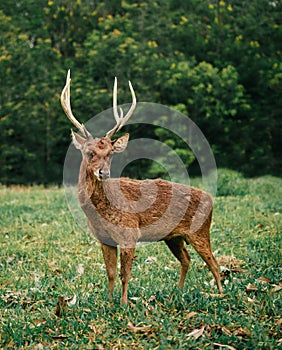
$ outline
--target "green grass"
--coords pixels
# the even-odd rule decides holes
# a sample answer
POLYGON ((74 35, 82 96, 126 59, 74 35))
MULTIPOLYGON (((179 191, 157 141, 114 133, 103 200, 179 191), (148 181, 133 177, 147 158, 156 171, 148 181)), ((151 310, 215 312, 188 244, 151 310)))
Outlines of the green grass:
POLYGON ((63 189, 34 187, 28 188, 0 188, 1 245, 0 262, 0 348, 7 349, 203 349, 224 348, 223 345, 239 349, 276 349, 282 345, 281 285, 281 180, 270 176, 247 180, 235 173, 222 170, 219 181, 219 194, 226 194, 216 198, 211 238, 216 258, 225 266, 224 297, 218 297, 211 274, 194 251, 189 248, 192 259, 184 290, 180 291, 176 286, 179 276, 179 266, 163 242, 137 247, 129 293, 130 306, 120 307, 120 283, 117 279, 113 303, 108 300, 106 274, 99 245, 88 232, 81 232, 68 210, 63 189), (73 306, 67 306, 57 317, 55 312, 59 297, 71 297, 77 295, 77 303, 73 306), (195 337, 189 333, 199 329, 195 337))

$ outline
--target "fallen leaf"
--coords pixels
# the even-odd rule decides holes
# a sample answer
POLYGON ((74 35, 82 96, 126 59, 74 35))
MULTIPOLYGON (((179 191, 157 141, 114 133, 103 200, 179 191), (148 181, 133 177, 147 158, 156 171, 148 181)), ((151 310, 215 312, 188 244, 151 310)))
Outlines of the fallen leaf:
POLYGON ((31 239, 31 235, 29 234, 25 235, 24 237, 22 237, 20 241, 26 240, 30 240, 31 239))
POLYGON ((255 286, 250 283, 249 283, 246 288, 246 292, 248 293, 258 291, 258 290, 255 286))
POLYGON ((282 286, 279 285, 275 286, 272 290, 271 288, 270 292, 273 293, 280 291, 282 288, 282 286))
POLYGON ((220 266, 224 266, 230 268, 237 267, 245 263, 244 261, 236 258, 237 257, 231 256, 221 256, 216 259, 218 263, 220 266))
POLYGON ((248 270, 240 268, 241 267, 234 267, 230 269, 232 270, 231 271, 235 273, 247 273, 248 271, 248 270))
POLYGON ((134 302, 138 302, 140 299, 140 297, 130 297, 130 300, 134 302))
POLYGON ((201 292, 199 293, 205 295, 205 297, 213 297, 222 298, 226 296, 222 293, 221 294, 219 293, 213 293, 201 292))
POLYGON ((133 325, 131 321, 128 321, 127 328, 134 333, 141 332, 145 332, 151 329, 151 326, 146 326, 138 327, 133 325))
POLYGON ((158 261, 157 260, 157 258, 152 256, 149 256, 145 261, 145 263, 150 263, 158 261))
POLYGON ((14 255, 10 256, 9 256, 6 261, 7 263, 8 264, 9 264, 15 260, 16 256, 14 255))
POLYGON ((156 301, 157 299, 155 298, 157 297, 153 295, 149 297, 151 298, 148 299, 148 302, 156 301))
POLYGON ((249 331, 244 329, 241 327, 239 328, 234 331, 234 335, 236 336, 240 336, 244 337, 246 336, 250 336, 250 332, 249 331))
POLYGON ((259 281, 263 283, 267 283, 271 284, 272 283, 270 279, 264 276, 262 276, 258 278, 258 282, 259 281))
POLYGON ((185 316, 186 319, 189 319, 196 315, 197 313, 193 311, 192 311, 187 314, 185 316))
POLYGON ((174 293, 173 292, 169 300, 170 304, 172 302, 174 297, 174 293))
POLYGON ((2 300, 3 300, 8 303, 14 302, 18 302, 16 301, 20 298, 19 297, 17 294, 13 293, 8 293, 8 294, 1 296, 2 300))
POLYGON ((56 336, 51 336, 52 339, 57 340, 64 340, 68 338, 66 335, 61 334, 56 336))
POLYGON ((75 293, 74 296, 72 298, 66 299, 67 305, 71 307, 75 305, 77 301, 77 297, 75 293))
POLYGON ((237 350, 233 347, 228 345, 217 343, 213 343, 213 344, 215 347, 224 348, 231 350, 237 350))
POLYGON ((38 320, 34 320, 33 322, 36 326, 40 327, 40 326, 45 324, 47 321, 44 319, 36 319, 38 320))
POLYGON ((96 335, 97 331, 95 326, 90 324, 88 327, 92 330, 91 331, 95 333, 96 335))
POLYGON ((248 302, 253 303, 255 302, 255 300, 248 297, 247 300, 248 302))
POLYGON ((232 334, 232 331, 227 327, 226 326, 222 326, 221 328, 222 332, 223 332, 229 336, 233 335, 232 334))
POLYGON ((280 318, 276 323, 277 325, 281 325, 282 323, 282 318, 280 318))
POLYGON ((230 275, 231 271, 230 269, 225 266, 222 266, 221 264, 220 269, 220 275, 221 277, 225 277, 229 275, 230 275))
POLYGON ((222 298, 226 296, 222 293, 209 293, 208 295, 211 297, 222 298))
POLYGON ((77 269, 78 274, 82 275, 83 273, 84 275, 84 268, 83 264, 79 263, 81 264, 78 264, 77 269))
POLYGON ((200 338, 203 335, 205 327, 204 325, 202 328, 198 329, 196 329, 191 332, 186 336, 190 337, 194 337, 196 339, 200 338))

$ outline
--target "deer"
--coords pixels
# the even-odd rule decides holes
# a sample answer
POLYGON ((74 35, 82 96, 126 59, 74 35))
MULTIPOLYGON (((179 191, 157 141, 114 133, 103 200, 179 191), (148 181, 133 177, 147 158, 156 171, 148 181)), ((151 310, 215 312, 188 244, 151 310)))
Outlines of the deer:
POLYGON ((116 123, 114 127, 106 133, 104 137, 96 138, 73 115, 70 102, 70 70, 68 70, 66 82, 61 94, 61 105, 70 122, 78 129, 79 133, 71 130, 72 144, 81 152, 82 156, 78 179, 78 198, 79 204, 87 219, 88 226, 96 239, 100 242, 108 281, 108 294, 111 301, 113 295, 116 276, 118 253, 119 245, 120 267, 120 276, 122 288, 121 297, 121 304, 128 304, 128 283, 131 275, 135 249, 138 242, 149 242, 164 241, 172 253, 180 263, 180 277, 178 285, 182 290, 191 259, 185 245, 191 245, 201 257, 213 274, 219 293, 222 294, 222 289, 218 264, 212 253, 210 239, 210 229, 212 217, 213 201, 211 195, 199 189, 183 184, 160 179, 139 180, 124 177, 116 178, 110 178, 111 159, 113 155, 124 151, 128 145, 129 137, 128 132, 118 138, 114 138, 133 114, 137 104, 134 90, 129 80, 129 86, 132 98, 132 103, 125 117, 122 108, 118 112, 117 97, 117 78, 115 78, 113 90, 113 113, 116 123))

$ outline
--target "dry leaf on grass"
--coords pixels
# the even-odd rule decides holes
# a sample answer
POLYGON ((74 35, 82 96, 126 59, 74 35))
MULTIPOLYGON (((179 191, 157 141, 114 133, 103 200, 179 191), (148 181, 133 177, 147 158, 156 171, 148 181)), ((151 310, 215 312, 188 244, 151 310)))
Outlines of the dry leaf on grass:
POLYGON ((246 291, 247 293, 254 292, 258 291, 258 290, 255 286, 250 283, 246 286, 246 291))
POLYGON ((145 261, 145 263, 152 263, 157 262, 157 258, 152 256, 149 256, 145 261))
POLYGON ((157 300, 156 296, 153 295, 149 297, 148 302, 156 301, 157 300))
POLYGON ((205 295, 206 298, 211 297, 220 298, 224 298, 225 296, 222 292, 221 294, 219 293, 214 293, 200 292, 200 294, 205 295))
POLYGON ((221 266, 225 266, 229 268, 237 267, 245 263, 244 261, 236 258, 237 257, 231 256, 221 256, 216 259, 219 265, 221 266))
POLYGON ((227 327, 226 326, 222 326, 221 328, 222 332, 228 335, 229 336, 233 335, 232 334, 232 331, 227 327))
POLYGON ((282 286, 278 285, 277 285, 272 289, 270 291, 271 293, 275 293, 281 290, 282 290, 282 286))
POLYGON ((205 327, 204 325, 202 328, 198 329, 196 329, 191 332, 187 335, 188 337, 192 337, 196 339, 200 338, 203 335, 205 327))
POLYGON ((263 283, 267 283, 272 284, 271 280, 268 278, 264 276, 262 276, 258 278, 258 282, 259 281, 263 283))
POLYGON ((231 271, 235 273, 247 273, 248 271, 248 270, 240 268, 241 267, 234 267, 230 269, 232 270, 231 271))
POLYGON ((245 336, 250 336, 250 332, 247 330, 241 327, 237 328, 234 332, 234 335, 236 336, 247 337, 245 336))
POLYGON ((88 324, 88 326, 92 332, 96 334, 97 333, 97 329, 96 329, 95 325, 90 324, 89 326, 88 324))
POLYGON ((50 336, 52 339, 57 340, 64 340, 68 338, 66 335, 60 334, 61 335, 54 336, 50 336))
POLYGON ((78 274, 80 275, 84 274, 84 267, 82 263, 80 263, 79 265, 78 263, 77 270, 78 274))
POLYGON ((186 319, 189 319, 196 315, 197 313, 193 311, 190 312, 184 316, 186 319))
POLYGON ((127 327, 130 331, 134 333, 141 332, 146 332, 152 330, 151 327, 152 326, 146 326, 138 327, 133 325, 131 321, 128 321, 127 327))
POLYGON ((46 319, 36 319, 38 320, 33 320, 33 322, 36 326, 40 327, 40 326, 45 324, 47 321, 46 319))
POLYGON ((225 348, 231 350, 237 350, 233 347, 228 345, 218 343, 214 343, 212 344, 216 347, 215 348, 219 347, 220 348, 225 348))
POLYGON ((77 297, 75 293, 74 296, 71 298, 67 298, 66 297, 67 305, 71 307, 75 305, 77 301, 77 297))

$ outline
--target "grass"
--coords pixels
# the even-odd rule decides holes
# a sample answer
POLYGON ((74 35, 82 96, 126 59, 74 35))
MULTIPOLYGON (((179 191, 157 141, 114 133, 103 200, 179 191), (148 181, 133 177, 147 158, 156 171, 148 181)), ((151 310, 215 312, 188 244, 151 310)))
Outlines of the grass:
POLYGON ((281 180, 270 176, 247 180, 235 173, 222 170, 219 181, 219 195, 215 203, 214 218, 211 235, 213 249, 223 271, 224 297, 218 296, 211 274, 194 251, 190 250, 192 261, 184 290, 180 291, 176 286, 179 276, 179 265, 163 243, 151 244, 137 247, 129 293, 131 303, 125 307, 120 307, 120 283, 117 279, 113 303, 108 300, 106 274, 99 245, 87 232, 81 232, 68 210, 63 189, 34 187, 0 188, 1 245, 0 262, 0 348, 7 349, 217 349, 276 349, 282 346, 281 284, 281 180), (76 294, 76 300, 66 302, 76 294))

